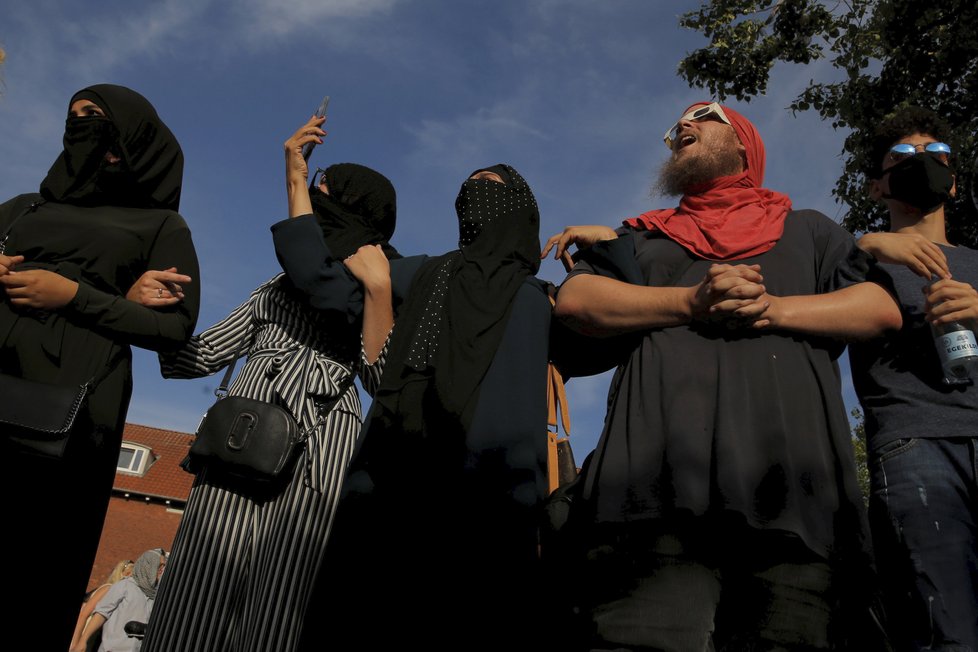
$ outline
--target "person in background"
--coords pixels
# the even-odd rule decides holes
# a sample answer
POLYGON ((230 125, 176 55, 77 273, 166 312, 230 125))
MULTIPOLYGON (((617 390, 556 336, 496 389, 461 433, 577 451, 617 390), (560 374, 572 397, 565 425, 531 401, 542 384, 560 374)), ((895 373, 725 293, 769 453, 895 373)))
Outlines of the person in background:
POLYGON ((145 623, 149 619, 157 591, 157 587, 166 565, 166 552, 161 548, 144 552, 135 562, 131 575, 112 585, 96 606, 91 619, 82 632, 80 637, 71 647, 69 652, 85 652, 89 640, 96 632, 101 631, 102 637, 97 652, 132 652, 139 649, 139 639, 129 636, 125 629, 129 622, 145 623))
MULTIPOLYGON (((62 458, 39 457, 9 437, 0 437, 0 489, 7 497, 7 519, 16 535, 4 537, 0 549, 5 559, 58 559, 58 581, 40 582, 29 564, 9 564, 8 577, 26 603, 45 608, 24 610, 17 619, 36 649, 59 650, 69 647, 94 560, 112 488, 132 386, 130 345, 163 352, 181 346, 193 332, 199 307, 198 283, 191 284, 180 304, 153 309, 125 300, 126 292, 145 270, 175 268, 196 279, 199 269, 189 227, 178 213, 183 177, 183 155, 178 142, 146 98, 122 85, 98 84, 75 93, 68 103, 62 151, 39 186, 41 192, 17 196, 0 206, 0 234, 8 234, 0 264, 0 373, 40 383, 76 387, 93 382, 62 458)), ((49 408, 39 399, 34 407, 43 411, 49 408)))
POLYGON ((704 102, 691 105, 664 137, 671 153, 659 176, 663 194, 680 196, 679 206, 631 218, 616 232, 603 227, 569 229, 551 239, 561 256, 569 242, 590 245, 557 293, 556 315, 577 331, 596 338, 627 337, 630 345, 613 378, 604 430, 583 478, 585 567, 581 577, 584 650, 671 649, 687 651, 721 649, 867 649, 850 637, 863 635, 866 624, 845 621, 867 616, 870 597, 860 595, 870 571, 863 512, 836 362, 847 339, 869 338, 900 325, 900 312, 885 288, 856 275, 838 275, 850 255, 860 255, 851 236, 821 213, 793 209, 789 196, 764 188, 765 148, 753 124, 730 107, 704 102))
POLYGON ((956 190, 951 148, 944 142, 951 130, 936 113, 915 106, 899 109, 876 127, 871 164, 869 194, 889 209, 890 232, 864 234, 858 245, 886 264, 880 266, 891 281, 903 315, 903 327, 892 336, 850 344, 849 352, 855 390, 864 409, 871 488, 869 515, 891 636, 898 650, 978 650, 978 481, 975 464, 978 452, 978 365, 971 365, 971 381, 947 385, 931 327, 960 321, 974 333, 978 322, 978 250, 948 242, 944 206, 956 190))
MULTIPOLYGON (((106 579, 104 583, 87 593, 84 599, 71 643, 71 647, 77 646, 85 627, 91 618, 97 604, 106 593, 111 586, 122 579, 131 575, 135 563, 131 560, 123 560, 117 563, 106 579)), ((100 633, 89 638, 87 648, 89 652, 93 652, 98 647, 100 640, 100 633)))

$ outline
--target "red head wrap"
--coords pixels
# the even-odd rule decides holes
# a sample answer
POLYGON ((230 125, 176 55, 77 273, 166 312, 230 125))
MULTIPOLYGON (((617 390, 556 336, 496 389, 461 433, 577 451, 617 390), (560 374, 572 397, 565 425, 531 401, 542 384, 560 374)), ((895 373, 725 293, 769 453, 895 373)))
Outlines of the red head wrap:
MULTIPOLYGON (((765 163, 765 150, 760 136, 754 126, 737 112, 724 105, 723 109, 746 152, 746 170, 740 174, 716 178, 682 197, 678 208, 651 211, 624 221, 635 229, 661 230, 668 237, 702 258, 721 261, 740 259, 761 254, 771 249, 781 237, 785 217, 791 209, 791 199, 786 195, 762 188, 765 163)), ((700 102, 690 106, 684 113, 695 107, 709 103, 700 102)))

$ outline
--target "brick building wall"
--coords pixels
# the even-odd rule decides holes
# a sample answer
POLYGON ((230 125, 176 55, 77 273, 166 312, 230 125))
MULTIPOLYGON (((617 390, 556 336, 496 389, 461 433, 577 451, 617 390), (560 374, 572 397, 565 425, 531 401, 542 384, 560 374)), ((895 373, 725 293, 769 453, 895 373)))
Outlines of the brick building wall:
POLYGON ((95 562, 90 574, 88 589, 101 585, 117 563, 123 560, 134 560, 146 550, 162 547, 170 551, 194 477, 179 467, 193 439, 192 435, 135 424, 126 424, 123 436, 124 445, 133 444, 150 450, 143 473, 117 472, 95 562))

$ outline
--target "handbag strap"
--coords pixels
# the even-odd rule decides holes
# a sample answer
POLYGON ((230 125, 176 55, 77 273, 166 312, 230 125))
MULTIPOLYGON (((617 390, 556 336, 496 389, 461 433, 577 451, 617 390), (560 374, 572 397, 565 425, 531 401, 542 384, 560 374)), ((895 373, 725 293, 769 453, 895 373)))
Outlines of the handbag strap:
POLYGON ((38 207, 39 207, 47 201, 42 199, 42 200, 33 202, 22 212, 15 218, 10 223, 0 239, 0 255, 5 255, 6 244, 14 225, 23 217, 32 212, 36 211, 38 207))
MULTIPOLYGON (((563 377, 553 362, 548 362, 547 381, 548 422, 547 443, 547 474, 548 492, 551 493, 560 486, 561 480, 558 444, 563 442, 569 446, 570 428, 570 419, 563 377), (563 427, 565 437, 561 439, 559 435, 559 426, 563 427)), ((551 294, 550 300, 553 307, 554 299, 551 294)))
POLYGON ((548 363, 548 384, 547 388, 548 410, 548 426, 553 427, 556 433, 558 426, 558 415, 566 436, 570 436, 570 419, 566 396, 564 381, 559 371, 553 363, 548 363))
MULTIPOLYGON (((352 370, 339 384, 336 397, 328 401, 316 404, 318 417, 313 425, 299 433, 298 441, 303 442, 324 423, 326 417, 345 395, 354 382, 356 372, 352 370)), ((213 392, 220 400, 227 396, 230 383, 237 362, 242 356, 248 340, 243 340, 236 350, 234 355, 226 370, 219 387, 213 392)))
MULTIPOLYGON (((570 437, 570 419, 563 377, 553 362, 548 362, 547 398, 548 404, 548 425, 554 428, 555 433, 558 426, 558 414, 566 436, 570 437)), ((554 297, 549 295, 552 309, 555 304, 554 297)))
POLYGON ((239 359, 243 355, 247 340, 243 340, 236 350, 232 359, 228 366, 220 384, 214 391, 215 397, 222 399, 227 396, 230 383, 236 364, 239 359))

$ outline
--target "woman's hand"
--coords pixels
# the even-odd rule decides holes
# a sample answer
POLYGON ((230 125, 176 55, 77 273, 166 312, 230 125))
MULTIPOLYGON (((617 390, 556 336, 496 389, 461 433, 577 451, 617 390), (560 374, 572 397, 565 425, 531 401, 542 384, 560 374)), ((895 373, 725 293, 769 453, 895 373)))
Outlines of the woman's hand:
POLYGON ((0 254, 0 276, 4 276, 9 272, 15 269, 16 265, 24 261, 24 256, 19 255, 15 256, 7 256, 0 254))
POLYGON ((321 144, 326 133, 321 127, 327 118, 313 116, 284 143, 286 170, 286 178, 290 218, 311 213, 312 209, 307 190, 308 176, 308 168, 306 160, 302 155, 303 146, 309 143, 321 144))
POLYGON ((356 279, 361 282, 366 290, 390 285, 390 264, 380 245, 364 245, 359 248, 357 252, 347 257, 343 262, 356 279))
POLYGON ((601 225, 567 226, 563 231, 550 237, 545 244, 540 257, 545 258, 551 249, 556 246, 554 259, 562 261, 566 270, 570 271, 574 264, 567 249, 572 244, 576 244, 579 250, 589 247, 601 241, 617 239, 618 235, 612 228, 601 225))
POLYGON ((190 276, 177 273, 177 267, 172 267, 165 270, 149 270, 144 273, 129 290, 126 295, 126 299, 144 306, 154 308, 176 304, 184 299, 182 284, 193 282, 190 276))
POLYGON ((74 297, 78 290, 78 283, 51 271, 34 269, 23 271, 9 271, 0 277, 0 282, 6 291, 9 302, 13 305, 21 307, 43 310, 55 310, 68 304, 74 297))
POLYGON ((917 274, 928 280, 935 276, 942 279, 947 279, 951 277, 945 254, 937 244, 916 233, 870 233, 861 237, 858 242, 858 246, 881 262, 904 265, 917 274))

